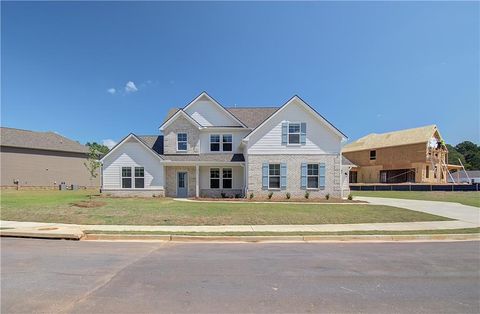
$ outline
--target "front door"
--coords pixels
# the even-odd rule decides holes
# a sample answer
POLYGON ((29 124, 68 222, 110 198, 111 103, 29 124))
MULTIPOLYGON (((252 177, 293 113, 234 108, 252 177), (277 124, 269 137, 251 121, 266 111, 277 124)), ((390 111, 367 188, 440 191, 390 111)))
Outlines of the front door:
POLYGON ((188 195, 188 173, 186 172, 178 172, 177 175, 177 197, 182 198, 186 198, 188 195))

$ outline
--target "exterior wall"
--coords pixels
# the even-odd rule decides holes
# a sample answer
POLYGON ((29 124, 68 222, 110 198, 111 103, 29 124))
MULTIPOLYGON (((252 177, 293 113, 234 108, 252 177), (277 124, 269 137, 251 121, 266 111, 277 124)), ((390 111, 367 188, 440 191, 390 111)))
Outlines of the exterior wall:
POLYGON ((240 124, 226 113, 217 105, 205 97, 190 105, 185 111, 188 114, 203 126, 239 126, 240 124))
POLYGON ((188 197, 196 197, 196 166, 166 166, 165 169, 166 178, 165 193, 166 197, 177 197, 177 172, 184 171, 188 173, 188 197))
POLYGON ((200 153, 213 153, 211 154, 220 153, 225 153, 221 151, 219 152, 210 152, 210 134, 220 134, 218 135, 226 134, 232 134, 232 153, 242 153, 243 151, 240 145, 243 139, 251 130, 247 130, 243 129, 241 130, 224 130, 226 131, 219 130, 209 131, 200 131, 200 153))
POLYGON ((87 161, 86 155, 79 153, 57 152, 42 150, 8 147, 1 147, 0 157, 1 171, 1 187, 14 186, 14 180, 19 180, 19 186, 38 187, 51 187, 53 188, 64 181, 67 185, 73 184, 81 186, 92 186, 96 187, 100 186, 100 175, 91 180, 90 175, 83 163, 87 161))
POLYGON ((440 163, 445 163, 446 157, 446 153, 441 151, 436 152, 440 155, 431 157, 434 161, 433 165, 427 159, 427 143, 414 144, 390 147, 376 149, 376 160, 370 160, 370 150, 366 150, 350 152, 344 152, 343 155, 353 163, 358 166, 357 174, 357 183, 380 183, 380 170, 411 169, 415 169, 415 183, 446 183, 448 175, 440 163), (429 166, 429 177, 426 176, 426 166, 429 166), (437 175, 435 179, 434 170, 437 165, 437 175))
POLYGON ((109 190, 121 189, 121 167, 144 167, 144 183, 145 189, 162 190, 164 186, 164 167, 160 159, 154 155, 154 153, 149 150, 140 143, 134 140, 126 142, 110 154, 103 162, 103 190, 109 190))
POLYGON ((325 163, 326 170, 325 177, 325 188, 320 190, 307 190, 310 194, 310 198, 324 198, 327 193, 332 197, 341 198, 341 182, 340 159, 340 155, 304 155, 300 156, 296 155, 249 155, 248 170, 248 185, 247 198, 250 193, 254 193, 255 198, 266 198, 270 191, 274 193, 274 198, 283 199, 286 197, 286 193, 290 192, 292 198, 303 198, 306 190, 301 190, 301 162, 314 163, 325 163), (279 163, 283 162, 287 164, 287 190, 262 190, 262 166, 264 162, 275 163, 279 163))
POLYGON ((123 197, 164 197, 165 193, 164 189, 157 189, 159 190, 152 189, 148 190, 136 189, 118 189, 114 190, 110 190, 102 191, 102 194, 106 196, 123 197))
POLYGON ((200 133, 199 129, 184 117, 180 116, 164 129, 164 154, 199 154, 199 139, 200 133), (188 140, 186 152, 177 152, 177 133, 187 133, 188 140))
POLYGON ((330 129, 330 127, 320 121, 305 109, 303 105, 296 103, 291 103, 273 117, 250 137, 248 145, 248 154, 338 154, 341 150, 341 137, 330 129), (283 121, 298 122, 306 122, 307 126, 306 133, 306 145, 282 145, 281 129, 283 121))

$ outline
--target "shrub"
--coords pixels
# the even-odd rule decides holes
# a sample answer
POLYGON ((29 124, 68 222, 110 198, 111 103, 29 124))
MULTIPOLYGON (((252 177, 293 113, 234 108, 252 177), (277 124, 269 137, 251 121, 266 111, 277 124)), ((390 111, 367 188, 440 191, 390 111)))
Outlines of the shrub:
POLYGON ((287 192, 286 194, 286 198, 289 199, 291 198, 291 196, 290 192, 287 192))
POLYGON ((268 199, 271 199, 273 195, 273 192, 269 192, 268 197, 268 199))
POLYGON ((241 198, 241 194, 237 194, 239 193, 235 194, 235 197, 236 199, 241 198))
POLYGON ((249 198, 252 199, 254 198, 254 193, 250 193, 249 198))
POLYGON ((222 192, 221 191, 221 196, 222 198, 226 198, 226 193, 222 192))
POLYGON ((306 199, 310 199, 309 198, 310 193, 307 191, 305 191, 305 195, 304 195, 306 199))
POLYGON ((349 194, 348 196, 348 200, 353 200, 353 198, 352 194, 349 194))
POLYGON ((328 200, 329 200, 330 196, 328 193, 325 195, 325 199, 328 200))

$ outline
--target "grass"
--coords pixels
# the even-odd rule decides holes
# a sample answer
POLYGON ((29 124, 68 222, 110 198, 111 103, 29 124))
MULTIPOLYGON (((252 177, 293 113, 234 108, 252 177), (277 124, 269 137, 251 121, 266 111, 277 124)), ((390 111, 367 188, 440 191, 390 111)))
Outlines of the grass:
POLYGON ((176 232, 146 231, 113 231, 91 230, 85 230, 85 234, 107 234, 130 235, 177 235, 200 236, 296 236, 319 235, 411 235, 444 234, 475 234, 480 233, 480 227, 476 228, 452 229, 424 230, 394 231, 370 230, 372 231, 356 231, 334 232, 176 232))
POLYGON ((369 196, 374 197, 397 198, 419 200, 444 201, 445 202, 455 202, 471 206, 480 207, 480 192, 446 192, 432 191, 428 192, 406 191, 352 191, 352 196, 369 196))
POLYGON ((354 223, 376 223, 451 220, 447 218, 395 207, 360 204, 349 205, 345 204, 270 204, 236 203, 227 204, 214 202, 208 203, 199 203, 175 201, 167 198, 122 198, 94 197, 95 201, 103 202, 105 206, 89 208, 75 206, 72 204, 88 200, 88 191, 25 191, 3 190, 1 194, 1 220, 7 220, 85 224, 159 225, 233 225, 262 224, 331 224, 354 223))

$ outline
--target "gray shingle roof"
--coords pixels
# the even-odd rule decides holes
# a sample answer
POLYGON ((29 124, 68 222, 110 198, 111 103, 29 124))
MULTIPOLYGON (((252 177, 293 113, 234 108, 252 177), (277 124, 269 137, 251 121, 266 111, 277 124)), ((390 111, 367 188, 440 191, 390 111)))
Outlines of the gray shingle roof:
POLYGON ((3 146, 16 147, 34 149, 69 152, 88 153, 88 148, 80 143, 67 138, 53 132, 38 132, 26 130, 4 127, 0 127, 0 145, 3 146))
POLYGON ((245 107, 241 108, 225 108, 236 117, 243 123, 248 127, 253 129, 257 127, 264 121, 268 118, 276 111, 280 108, 277 107, 245 107))

